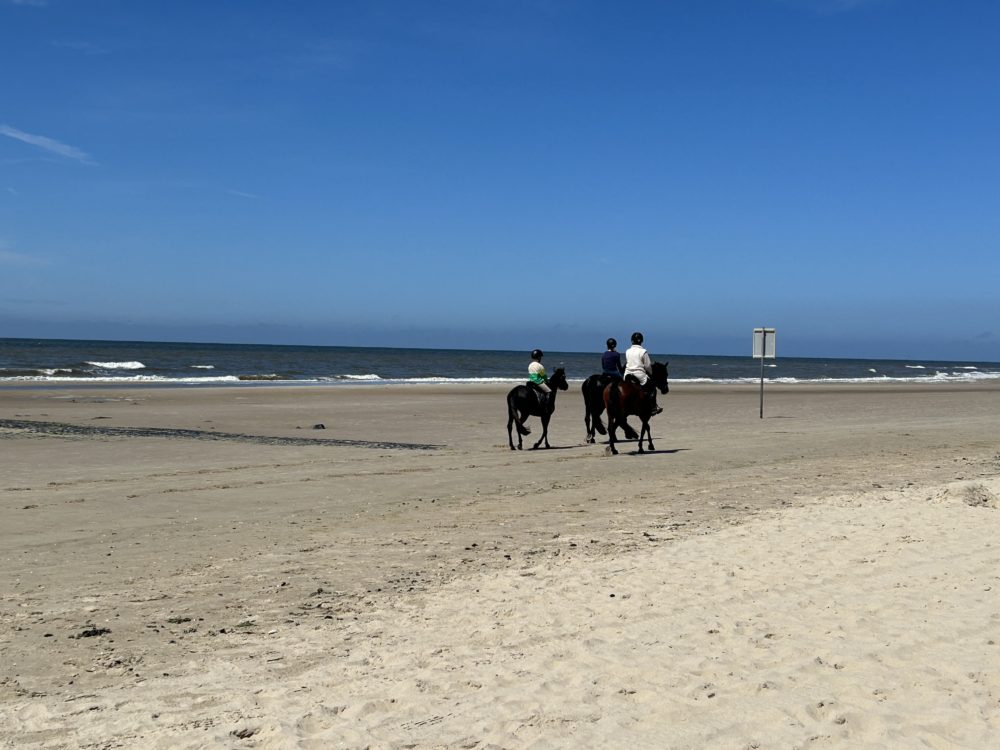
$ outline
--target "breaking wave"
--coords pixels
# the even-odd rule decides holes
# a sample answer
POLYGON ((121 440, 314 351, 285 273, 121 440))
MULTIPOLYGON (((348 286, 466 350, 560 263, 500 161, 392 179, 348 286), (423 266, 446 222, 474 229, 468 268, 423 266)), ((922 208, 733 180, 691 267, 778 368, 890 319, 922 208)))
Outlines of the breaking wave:
POLYGON ((141 362, 136 361, 116 362, 109 362, 87 361, 86 364, 103 369, 133 370, 136 369, 145 369, 146 365, 141 362))

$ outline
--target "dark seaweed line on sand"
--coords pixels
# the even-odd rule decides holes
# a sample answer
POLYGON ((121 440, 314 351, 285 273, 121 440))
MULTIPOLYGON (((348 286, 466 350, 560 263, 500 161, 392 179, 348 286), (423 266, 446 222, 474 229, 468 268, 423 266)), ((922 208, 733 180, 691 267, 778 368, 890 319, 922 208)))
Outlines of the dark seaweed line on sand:
POLYGON ((409 450, 436 450, 441 446, 430 444, 320 438, 315 439, 263 436, 184 429, 156 428, 123 428, 73 425, 64 423, 0 419, 0 428, 24 430, 39 434, 68 436, 133 437, 157 437, 240 442, 269 445, 296 446, 330 446, 409 450))

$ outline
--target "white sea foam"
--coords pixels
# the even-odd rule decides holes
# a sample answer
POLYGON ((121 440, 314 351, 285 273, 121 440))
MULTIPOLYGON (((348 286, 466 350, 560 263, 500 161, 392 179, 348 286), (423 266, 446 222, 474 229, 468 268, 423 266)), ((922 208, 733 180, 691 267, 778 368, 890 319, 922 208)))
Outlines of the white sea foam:
MULTIPOLYGON (((0 377, 0 382, 140 384, 219 385, 232 384, 250 387, 257 385, 298 386, 318 385, 331 386, 355 386, 376 387, 390 385, 450 385, 473 384, 515 385, 525 382, 522 377, 451 377, 437 376, 385 378, 373 373, 296 379, 284 379, 276 374, 250 376, 216 375, 196 375, 176 376, 99 373, 85 376, 72 374, 71 369, 53 368, 36 370, 40 374, 0 377)), ((974 383, 1000 380, 1000 368, 981 371, 977 368, 957 367, 952 370, 908 376, 893 377, 877 374, 873 367, 867 371, 872 375, 858 377, 799 378, 795 377, 768 377, 765 382, 770 384, 905 383, 974 383)), ((735 378, 712 378, 706 377, 672 378, 673 383, 743 384, 759 384, 759 375, 735 378)), ((570 378, 574 387, 583 380, 570 378)))
POLYGON ((190 365, 190 368, 195 369, 204 369, 208 370, 215 369, 215 365, 190 365))
MULTIPOLYGON (((515 385, 525 382, 524 378, 477 377, 461 378, 433 377, 367 380, 336 378, 295 379, 281 380, 268 377, 249 379, 232 376, 212 376, 168 377, 155 375, 109 376, 83 377, 79 376, 38 375, 0 377, 0 382, 9 382, 121 384, 136 383, 192 385, 233 384, 245 386, 266 385, 306 386, 310 385, 343 386, 427 385, 498 384, 515 385)), ((932 376, 890 377, 885 375, 851 378, 797 378, 791 377, 765 378, 765 384, 822 384, 907 383, 967 383, 1000 380, 1000 372, 940 372, 932 376)), ((739 378, 671 378, 671 384, 760 384, 760 377, 739 378)), ((569 382, 575 386, 584 380, 569 378, 569 382)))
POLYGON ((137 361, 115 362, 107 362, 87 361, 86 364, 87 364, 104 369, 122 369, 126 370, 139 369, 144 369, 146 366, 142 363, 137 361))
POLYGON ((78 383, 168 383, 188 384, 235 383, 241 382, 239 378, 235 376, 198 377, 176 378, 152 375, 75 377, 39 375, 37 376, 18 376, 7 378, 0 378, 0 381, 35 382, 78 383))
MULTIPOLYGON (((871 377, 841 378, 797 378, 791 377, 765 378, 765 384, 827 384, 900 383, 919 383, 923 384, 944 383, 967 383, 1000 380, 1000 371, 988 372, 973 371, 957 373, 937 372, 932 376, 892 377, 885 375, 871 377)), ((728 379, 704 378, 671 378, 671 383, 756 384, 760 383, 760 376, 728 379)))
POLYGON ((486 377, 471 377, 459 378, 439 376, 412 377, 406 378, 383 378, 374 374, 369 375, 341 375, 313 380, 297 380, 296 383, 320 382, 325 384, 336 383, 397 385, 398 384, 461 384, 520 383, 525 382, 526 378, 486 377))
POLYGON ((926 369, 926 367, 922 365, 906 365, 904 366, 908 369, 926 369))
MULTIPOLYGON (((404 383, 412 383, 416 384, 423 383, 463 383, 472 384, 481 383, 485 384, 496 383, 522 383, 527 380, 523 378, 480 377, 456 378, 436 377, 422 377, 420 378, 409 378, 391 381, 389 382, 404 383)), ((577 382, 569 378, 567 382, 577 382)), ((578 382, 583 382, 582 378, 578 382)))

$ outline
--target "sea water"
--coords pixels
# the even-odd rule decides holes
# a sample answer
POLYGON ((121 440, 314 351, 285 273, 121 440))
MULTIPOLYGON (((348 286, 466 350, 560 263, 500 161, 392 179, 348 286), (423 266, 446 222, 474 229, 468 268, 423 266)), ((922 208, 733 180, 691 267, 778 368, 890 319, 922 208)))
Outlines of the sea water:
MULTIPOLYGON (((0 339, 0 385, 73 383, 231 385, 274 384, 513 383, 525 380, 530 355, 525 351, 466 350, 103 341, 27 339, 0 339)), ((782 358, 764 361, 767 382, 833 382, 856 383, 903 382, 966 382, 1000 379, 1000 363, 961 361, 782 358)), ((750 357, 689 355, 650 352, 655 361, 669 361, 671 382, 755 383, 760 377, 760 361, 750 357)), ((543 361, 549 371, 564 366, 570 380, 580 380, 600 370, 600 352, 547 352, 543 361)))

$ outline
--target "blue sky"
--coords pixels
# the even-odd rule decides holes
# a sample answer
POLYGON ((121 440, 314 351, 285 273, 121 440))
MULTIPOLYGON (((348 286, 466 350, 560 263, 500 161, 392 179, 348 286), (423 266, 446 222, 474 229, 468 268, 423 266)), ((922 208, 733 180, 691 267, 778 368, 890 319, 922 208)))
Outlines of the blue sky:
POLYGON ((642 328, 653 351, 683 353, 748 354, 752 327, 776 326, 781 355, 1000 359, 1000 3, 987 0, 691 0, 616 3, 585 0, 502 0, 307 2, 117 2, 92 0, 0 0, 0 336, 576 350, 600 350, 604 339, 642 328))

